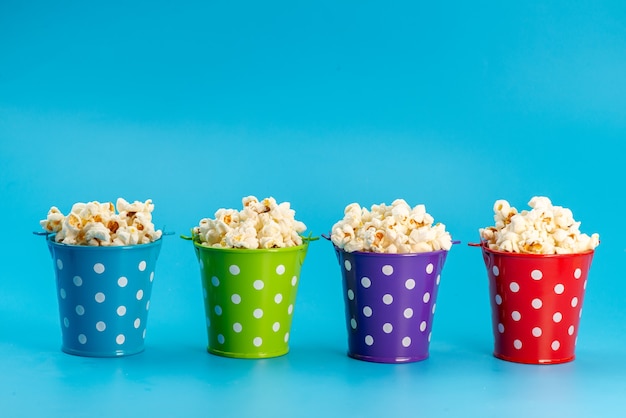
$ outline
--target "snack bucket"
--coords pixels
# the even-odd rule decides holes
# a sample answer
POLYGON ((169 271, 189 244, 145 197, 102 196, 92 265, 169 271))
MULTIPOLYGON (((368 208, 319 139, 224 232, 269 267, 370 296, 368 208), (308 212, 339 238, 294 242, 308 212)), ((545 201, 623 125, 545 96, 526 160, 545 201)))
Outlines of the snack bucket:
POLYGON ((573 361, 588 273, 595 252, 592 250, 576 254, 549 255, 508 253, 489 249, 485 244, 481 244, 482 252, 489 279, 489 292, 492 311, 492 326, 495 343, 494 348, 494 357, 513 362, 532 364, 553 364, 573 361))
POLYGON ((156 262, 161 248, 161 239, 151 243, 138 245, 100 247, 61 244, 54 241, 54 235, 49 235, 46 240, 52 257, 56 278, 57 293, 62 336, 62 350, 69 354, 94 357, 115 357, 135 354, 143 351, 150 300, 156 262))
POLYGON ((386 254, 366 252, 347 252, 334 246, 341 270, 343 281, 343 296, 345 304, 345 315, 348 338, 348 355, 354 359, 383 363, 399 363, 420 361, 428 357, 437 296, 441 274, 448 251, 443 250, 424 253, 394 254, 386 254))
POLYGON ((291 325, 301 270, 308 248, 308 242, 300 246, 270 249, 239 249, 206 247, 194 241, 194 247, 199 264, 202 284, 208 337, 207 351, 216 355, 235 358, 265 358, 281 356, 288 353, 291 325))

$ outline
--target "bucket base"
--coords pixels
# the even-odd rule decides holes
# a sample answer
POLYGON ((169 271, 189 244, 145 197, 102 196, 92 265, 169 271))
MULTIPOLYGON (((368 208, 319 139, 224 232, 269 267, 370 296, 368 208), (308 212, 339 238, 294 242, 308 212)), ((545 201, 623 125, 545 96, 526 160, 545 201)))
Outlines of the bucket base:
POLYGON ((256 359, 271 358, 278 357, 286 355, 289 351, 288 349, 275 352, 244 353, 234 352, 230 352, 214 349, 210 347, 207 347, 207 352, 214 355, 231 358, 250 359, 256 359))
POLYGON ((390 363, 388 364, 397 363, 402 363, 417 362, 422 361, 428 358, 429 356, 428 354, 424 356, 398 357, 389 357, 369 356, 348 352, 347 355, 352 358, 359 360, 378 363, 390 363))
POLYGON ((493 354, 496 358, 507 361, 516 363, 541 365, 560 364, 570 362, 574 360, 575 356, 568 357, 559 359, 544 359, 530 360, 511 357, 494 352, 493 354))
POLYGON ((130 356, 142 353, 146 348, 142 347, 136 350, 119 350, 113 351, 99 352, 80 350, 73 349, 61 346, 61 349, 64 353, 72 355, 84 357, 107 358, 112 358, 130 356))

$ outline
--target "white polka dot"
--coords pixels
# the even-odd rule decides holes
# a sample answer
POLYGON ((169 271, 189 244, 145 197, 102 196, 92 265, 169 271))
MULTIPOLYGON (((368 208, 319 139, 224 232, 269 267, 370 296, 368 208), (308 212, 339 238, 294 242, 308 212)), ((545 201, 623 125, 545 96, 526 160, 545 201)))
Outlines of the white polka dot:
POLYGON ((154 278, 154 272, 151 272, 150 277, 150 282, 153 282, 154 278))
POLYGON ((139 271, 145 271, 146 267, 146 261, 141 261, 138 266, 139 271))
POLYGON ((280 324, 279 322, 275 322, 272 326, 272 328, 274 332, 278 332, 280 328, 280 324))
POLYGON ((350 321, 350 324, 352 329, 356 329, 357 325, 357 323, 355 319, 353 317, 350 321))
POLYGON ((497 327, 499 332, 503 334, 505 329, 503 324, 501 323, 499 323, 497 327))
POLYGON ((587 280, 584 281, 583 289, 586 289, 587 285, 587 280))
POLYGON ((426 321, 422 321, 420 324, 420 331, 422 331, 422 332, 426 330, 427 325, 426 321))
POLYGON ((293 306, 291 303, 288 307, 288 313, 290 316, 293 312, 293 306))
POLYGON ((75 286, 80 287, 83 283, 83 281, 81 277, 80 276, 76 276, 73 278, 73 282, 75 286))
POLYGON ((347 296, 349 300, 354 300, 354 293, 352 289, 349 289, 347 293, 347 296))
POLYGON ((253 340, 253 345, 257 347, 260 347, 262 344, 262 338, 260 337, 255 337, 253 340))
POLYGON ((499 276, 499 270, 498 266, 494 265, 492 268, 493 275, 495 276, 499 276))
POLYGON ((370 335, 366 335, 364 340, 366 345, 370 346, 373 345, 374 341, 373 337, 370 335))
POLYGON ((213 276, 211 280, 212 285, 216 287, 219 286, 220 282, 219 278, 215 276, 213 276))
POLYGON ((229 265, 229 270, 230 274, 234 275, 238 275, 240 272, 240 270, 239 266, 235 265, 231 265, 230 267, 229 265))
POLYGON ((432 333, 431 331, 428 336, 428 342, 430 342, 431 341, 432 333))
POLYGON ((237 304, 241 303, 241 296, 238 294, 233 294, 231 297, 231 299, 232 303, 237 304))
POLYGON ((577 280, 578 279, 580 278, 582 274, 582 270, 580 268, 576 268, 574 272, 574 276, 577 280))
POLYGON ((562 294, 564 291, 564 285, 562 284, 556 284, 554 288, 554 292, 557 294, 562 294))
POLYGON ((119 334, 116 338, 116 342, 118 345, 122 345, 125 341, 125 336, 123 334, 119 334))
POLYGON ((363 313, 365 317, 371 317, 373 312, 372 313, 372 308, 368 306, 364 306, 363 309, 363 313))
POLYGON ((218 334, 217 339, 217 340, 219 344, 223 344, 225 342, 225 338, 223 334, 218 334))
POLYGON ((436 304, 433 304, 432 310, 432 314, 434 314, 436 309, 436 304))
POLYGON ((283 275, 285 272, 285 266, 281 264, 276 267, 276 273, 279 275, 283 275))
POLYGON ((105 270, 105 266, 101 263, 96 263, 95 265, 94 263, 93 270, 98 274, 102 274, 105 270))
POLYGON ((387 276, 388 276, 392 275, 394 270, 392 265, 384 265, 382 268, 382 273, 387 276))
POLYGON ((142 289, 139 289, 136 293, 136 299, 138 300, 142 300, 142 299, 144 295, 144 293, 142 289))
POLYGON ((361 280, 361 285, 365 288, 369 288, 371 285, 371 280, 367 277, 363 277, 361 280))
POLYGON ((119 306, 116 311, 119 317, 120 316, 124 316, 126 313, 126 307, 124 306, 119 306))
POLYGON ((573 325, 571 325, 568 329, 568 333, 570 336, 574 334, 575 329, 573 325))
POLYGON ((138 329, 140 327, 141 323, 141 322, 140 318, 136 318, 133 324, 135 329, 138 329))
POLYGON ((383 331, 388 334, 392 332, 393 331, 393 327, 391 323, 385 323, 383 326, 383 331))
POLYGON ((237 322, 233 324, 233 331, 237 333, 240 333, 242 330, 242 324, 237 322))
POLYGON ((402 339, 402 346, 405 347, 409 347, 411 344, 411 338, 407 336, 402 339))
POLYGON ((216 305, 214 308, 215 313, 219 316, 223 315, 222 314, 222 309, 220 305, 216 305))
POLYGON ((531 305, 536 309, 540 309, 542 306, 542 300, 538 298, 536 298, 532 300, 531 305))
POLYGON ((60 270, 64 269, 63 268, 63 263, 61 259, 57 259, 56 261, 57 267, 60 270))
POLYGON ((412 290, 415 286, 415 280, 413 279, 407 279, 405 283, 405 287, 409 290, 412 290))
POLYGON ((289 340, 290 335, 288 331, 286 334, 285 332, 284 341, 286 344, 289 340))
POLYGON ((515 321, 519 321, 521 319, 521 315, 520 312, 517 311, 513 311, 511 314, 512 319, 515 321))
POLYGON ((84 307, 81 305, 77 305, 75 309, 77 314, 80 316, 84 315, 85 311, 84 307))
POLYGON ((262 318, 263 316, 263 310, 259 308, 258 308, 253 311, 253 316, 258 319, 262 318))
POLYGON ((282 294, 279 293, 275 295, 274 300, 276 304, 280 304, 282 302, 283 298, 282 294))
POLYGON ((101 292, 99 292, 95 294, 95 301, 99 303, 103 303, 105 300, 105 294, 101 292))
POLYGON ((431 274, 434 270, 434 265, 431 263, 429 263, 426 267, 426 272, 427 274, 431 274))
POLYGON ((64 325, 66 328, 69 327, 69 321, 67 317, 64 317, 63 321, 64 325))
POLYGON ((383 303, 387 305, 390 305, 393 301, 393 296, 390 294, 385 294, 382 299, 383 303))
POLYGON ((499 305, 502 303, 502 297, 498 294, 496 294, 495 299, 496 304, 499 305))
POLYGON ((150 302, 149 299, 146 303, 146 310, 149 310, 150 306, 150 302))
POLYGON ((291 282, 292 286, 296 286, 298 280, 297 276, 293 276, 291 282))
POLYGON ((562 318, 562 314, 560 312, 556 312, 553 316, 553 320, 556 324, 557 323, 561 322, 562 318))
POLYGON ((533 270, 531 273, 531 278, 534 280, 541 280, 543 276, 543 275, 542 271, 538 270, 533 270))
POLYGON ((87 340, 87 337, 83 334, 79 334, 78 336, 78 340, 80 344, 86 344, 87 340))
POLYGON ((436 284, 439 285, 440 283, 440 279, 441 275, 439 273, 436 280, 436 284))
POLYGON ((254 280, 253 286, 256 290, 260 290, 264 288, 264 282, 261 280, 256 280, 255 282, 254 280))
POLYGON ((347 271, 351 271, 352 268, 351 263, 349 260, 345 260, 344 262, 344 266, 347 271))
POLYGON ((120 287, 124 288, 128 283, 128 279, 125 277, 123 276, 119 278, 117 282, 119 287, 120 287))
POLYGON ((511 291, 515 293, 519 291, 520 289, 520 287, 518 283, 516 282, 511 282, 509 287, 511 291))
POLYGON ((579 311, 579 318, 582 317, 582 307, 579 311))
POLYGON ((412 308, 406 308, 403 313, 405 318, 409 319, 409 318, 413 317, 413 315, 414 313, 412 308))
POLYGON ((514 348, 518 349, 518 350, 522 348, 522 342, 518 339, 517 339, 513 341, 514 348))
POLYGON ((142 333, 142 338, 145 339, 146 335, 146 329, 145 327, 142 333))
POLYGON ((560 347, 560 342, 556 340, 552 342, 551 347, 553 351, 557 351, 560 347))
POLYGON ((427 292, 423 295, 423 301, 424 303, 428 303, 430 300, 430 294, 431 293, 427 292))
POLYGON ((66 299, 66 292, 64 288, 61 288, 60 291, 60 296, 62 299, 66 299))
POLYGON ((571 306, 575 308, 578 304, 578 299, 577 297, 573 297, 571 301, 571 306))
POLYGON ((540 337, 542 334, 542 329, 539 327, 534 327, 531 332, 534 337, 540 337))

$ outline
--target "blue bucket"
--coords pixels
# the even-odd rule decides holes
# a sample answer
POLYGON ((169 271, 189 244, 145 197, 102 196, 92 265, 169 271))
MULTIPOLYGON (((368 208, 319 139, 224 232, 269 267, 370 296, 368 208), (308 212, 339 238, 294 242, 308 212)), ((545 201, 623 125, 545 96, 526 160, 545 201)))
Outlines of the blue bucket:
POLYGON ((56 276, 57 293, 62 335, 62 350, 69 354, 93 357, 115 357, 135 354, 143 351, 155 267, 161 246, 161 238, 153 243, 127 246, 95 247, 63 244, 54 242, 54 235, 49 235, 47 240, 56 276))

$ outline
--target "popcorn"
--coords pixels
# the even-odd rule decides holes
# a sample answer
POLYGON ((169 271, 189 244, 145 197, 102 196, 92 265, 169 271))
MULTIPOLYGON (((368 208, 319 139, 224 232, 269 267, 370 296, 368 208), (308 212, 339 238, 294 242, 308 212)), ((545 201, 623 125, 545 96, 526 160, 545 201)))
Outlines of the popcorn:
POLYGON ((242 199, 243 209, 239 211, 232 209, 219 209, 215 212, 214 219, 204 218, 200 220, 199 225, 193 228, 193 234, 201 244, 209 247, 259 249, 292 247, 302 245, 303 239, 300 234, 307 229, 305 224, 295 219, 295 211, 291 209, 288 201, 278 204, 274 198, 269 197, 260 201, 254 196, 247 196, 242 199))
POLYGON ((420 253, 441 250, 449 250, 452 245, 452 240, 443 223, 434 224, 434 218, 426 212, 425 206, 421 204, 412 208, 402 199, 396 199, 390 207, 383 204, 371 206, 371 210, 362 207, 356 203, 349 204, 344 210, 344 218, 333 225, 331 233, 331 241, 338 247, 347 252, 360 251, 382 253, 420 253))
POLYGON ((122 198, 118 198, 115 206, 110 202, 102 203, 95 201, 84 203, 75 203, 67 217, 55 207, 51 207, 45 220, 40 221, 42 228, 49 233, 55 233, 55 241, 66 244, 94 246, 113 246, 132 245, 149 243, 158 240, 162 235, 162 231, 155 230, 152 220, 152 213, 154 206, 150 198, 143 203, 138 201, 130 203, 122 198))
POLYGON ((494 205, 494 216, 495 226, 479 229, 480 236, 486 242, 490 249, 508 252, 535 254, 567 254, 578 253, 594 249, 599 243, 599 236, 596 232, 590 236, 579 231, 580 222, 576 222, 570 209, 559 206, 554 206, 548 197, 537 196, 532 198, 528 204, 532 209, 519 212, 505 200, 497 200, 494 205))

